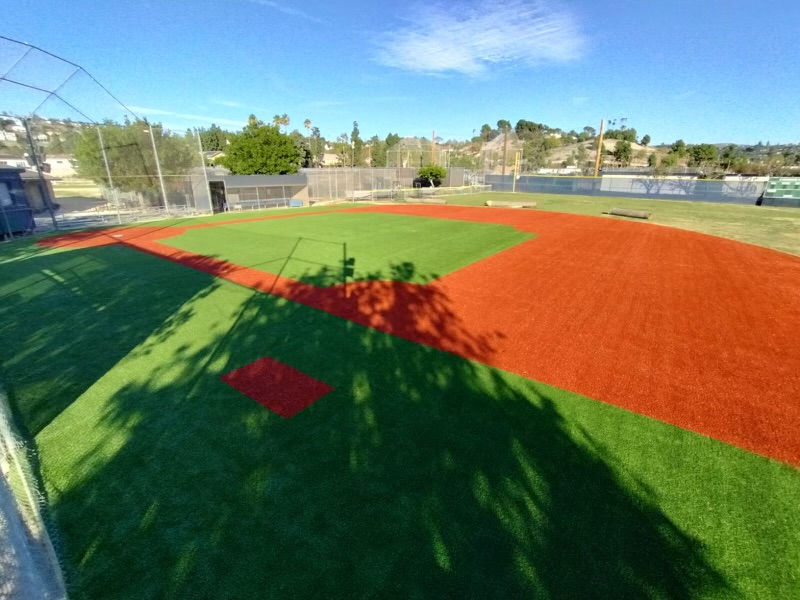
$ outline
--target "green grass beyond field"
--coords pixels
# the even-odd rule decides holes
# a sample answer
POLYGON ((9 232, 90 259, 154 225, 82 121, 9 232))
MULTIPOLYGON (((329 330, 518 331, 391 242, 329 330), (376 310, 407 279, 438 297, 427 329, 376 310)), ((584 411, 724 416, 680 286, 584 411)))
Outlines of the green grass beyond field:
MULTIPOLYGON (((42 252, 24 240, 0 247, 0 376, 10 391, 18 422, 33 442, 73 599, 233 598, 790 598, 797 594, 800 569, 800 472, 791 467, 620 409, 420 345, 124 247, 42 252), (291 419, 283 419, 220 381, 220 376, 268 355, 332 386, 335 390, 291 419)), ((340 227, 365 274, 390 261, 410 264, 423 279, 476 257, 459 251, 440 263, 441 238, 420 253, 422 239, 403 245, 387 239, 388 253, 359 216, 329 214, 280 222, 294 236, 307 226, 340 227)), ((206 254, 242 252, 243 230, 263 240, 264 228, 231 226, 227 245, 214 229, 191 243, 208 242, 206 254)), ((446 334, 470 343, 464 324, 442 314, 446 334)), ((413 222, 397 217, 398 231, 413 222)))
POLYGON ((346 261, 351 265, 352 273, 347 280, 391 279, 419 283, 450 273, 532 237, 509 226, 369 213, 331 213, 311 215, 301 218, 258 221, 190 230, 178 237, 164 240, 167 245, 323 287, 343 283, 343 265, 346 261))
POLYGON ((611 198, 605 197, 538 194, 482 193, 469 195, 447 197, 448 204, 478 206, 483 206, 487 200, 507 200, 513 197, 523 197, 537 202, 537 210, 544 210, 569 213, 602 216, 602 212, 614 208, 645 210, 653 212, 649 222, 718 236, 767 247, 800 256, 800 209, 731 204, 666 200, 653 200, 633 198, 611 198))

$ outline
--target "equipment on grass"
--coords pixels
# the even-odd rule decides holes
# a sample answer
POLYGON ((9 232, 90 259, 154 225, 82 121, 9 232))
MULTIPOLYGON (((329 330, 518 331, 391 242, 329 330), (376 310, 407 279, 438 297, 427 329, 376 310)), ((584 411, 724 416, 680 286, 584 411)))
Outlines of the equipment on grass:
POLYGON ((615 216, 620 216, 643 219, 649 219, 652 213, 648 211, 625 209, 613 208, 609 211, 603 213, 615 216))
POLYGON ((491 207, 523 208, 536 208, 537 204, 536 202, 519 200, 490 200, 485 202, 485 205, 491 207))

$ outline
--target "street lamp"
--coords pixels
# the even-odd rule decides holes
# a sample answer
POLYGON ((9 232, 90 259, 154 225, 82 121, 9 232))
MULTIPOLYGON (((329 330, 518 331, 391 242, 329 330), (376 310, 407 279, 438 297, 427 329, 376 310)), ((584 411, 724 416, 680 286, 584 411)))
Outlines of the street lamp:
POLYGON ((168 213, 169 211, 167 196, 163 177, 154 137, 152 127, 151 126, 144 130, 149 133, 151 141, 155 159, 163 200, 166 212, 168 213))

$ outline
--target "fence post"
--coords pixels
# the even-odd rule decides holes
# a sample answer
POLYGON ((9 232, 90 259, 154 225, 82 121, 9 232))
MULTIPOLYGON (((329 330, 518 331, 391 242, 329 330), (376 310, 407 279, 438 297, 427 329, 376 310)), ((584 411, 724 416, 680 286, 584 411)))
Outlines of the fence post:
POLYGON ((39 188, 44 203, 51 217, 54 229, 59 230, 59 227, 54 212, 51 200, 39 159, 34 146, 30 128, 30 121, 26 117, 23 121, 30 150, 32 159, 36 168, 38 175, 39 188))
POLYGON ((99 124, 96 128, 98 135, 101 150, 107 175, 109 186, 109 190, 114 198, 117 215, 118 224, 122 224, 118 198, 113 182, 109 164, 100 127, 99 124))

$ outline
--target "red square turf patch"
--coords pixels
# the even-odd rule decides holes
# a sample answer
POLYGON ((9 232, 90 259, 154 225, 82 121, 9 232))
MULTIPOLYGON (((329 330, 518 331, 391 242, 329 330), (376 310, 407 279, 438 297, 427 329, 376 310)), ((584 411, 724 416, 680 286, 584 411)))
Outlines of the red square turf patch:
POLYGON ((281 416, 289 418, 312 404, 334 388, 278 361, 266 357, 221 376, 222 381, 281 416))

